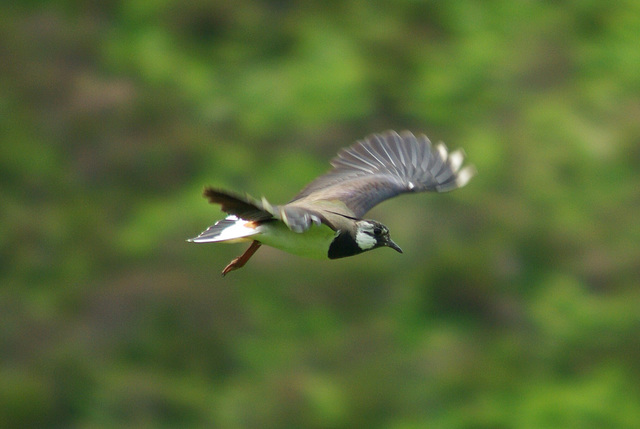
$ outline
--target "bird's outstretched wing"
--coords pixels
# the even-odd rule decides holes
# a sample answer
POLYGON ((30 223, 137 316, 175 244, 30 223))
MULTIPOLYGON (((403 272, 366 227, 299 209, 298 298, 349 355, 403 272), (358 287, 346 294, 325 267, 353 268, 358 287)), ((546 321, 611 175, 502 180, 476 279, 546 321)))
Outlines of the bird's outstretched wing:
POLYGON ((247 194, 243 195, 237 194, 229 191, 206 187, 203 194, 212 204, 219 204, 224 212, 231 214, 248 221, 255 221, 259 222, 274 219, 280 220, 286 224, 290 229, 296 232, 303 232, 308 229, 313 224, 319 224, 323 222, 325 218, 319 212, 312 210, 299 207, 283 205, 278 206, 270 204, 265 198, 259 200, 247 194))
POLYGON ((291 201, 290 206, 304 207, 319 201, 340 201, 351 211, 354 217, 360 218, 373 207, 383 201, 403 193, 428 191, 443 192, 449 191, 462 187, 472 178, 476 171, 472 165, 461 168, 464 160, 464 153, 460 150, 449 153, 443 142, 434 147, 425 135, 414 136, 410 131, 404 131, 399 134, 394 131, 388 131, 380 134, 373 134, 349 147, 340 151, 331 162, 333 169, 310 183, 291 201))

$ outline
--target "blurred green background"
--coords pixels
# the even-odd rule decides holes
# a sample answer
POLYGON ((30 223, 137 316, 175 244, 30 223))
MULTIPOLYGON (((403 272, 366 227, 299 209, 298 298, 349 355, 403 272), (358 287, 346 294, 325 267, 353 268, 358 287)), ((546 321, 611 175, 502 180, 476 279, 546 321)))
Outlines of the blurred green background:
POLYGON ((82 428, 199 427, 242 428, 634 428, 640 426, 640 144, 640 4, 636 1, 294 1, 221 1, 131 0, 121 2, 33 1, 1 6, 0 38, 0 426, 82 428), (421 131, 453 148, 463 147, 480 173, 466 188, 449 194, 400 197, 375 208, 368 216, 386 223, 405 255, 385 249, 338 261, 314 261, 263 248, 245 268, 221 279, 220 271, 245 245, 195 245, 184 242, 224 215, 200 196, 204 185, 222 186, 283 203, 324 170, 337 150, 371 133, 388 129, 421 131))

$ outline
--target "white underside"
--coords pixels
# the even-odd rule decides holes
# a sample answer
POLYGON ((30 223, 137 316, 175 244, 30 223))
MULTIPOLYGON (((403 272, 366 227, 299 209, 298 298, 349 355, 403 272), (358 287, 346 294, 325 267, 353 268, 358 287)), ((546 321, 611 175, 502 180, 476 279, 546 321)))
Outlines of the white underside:
POLYGON ((283 222, 270 222, 260 227, 261 232, 252 238, 266 245, 297 255, 314 258, 328 258, 328 251, 331 244, 338 232, 323 224, 318 225, 314 224, 306 231, 302 233, 297 233, 290 230, 283 222))
POLYGON ((338 233, 324 224, 317 225, 313 224, 306 232, 301 233, 292 232, 283 222, 277 221, 264 223, 256 228, 251 228, 251 222, 230 215, 226 220, 234 220, 233 224, 226 228, 216 237, 204 239, 193 239, 193 242, 223 242, 230 243, 256 240, 266 245, 297 255, 314 258, 328 258, 328 252, 330 244, 338 233))

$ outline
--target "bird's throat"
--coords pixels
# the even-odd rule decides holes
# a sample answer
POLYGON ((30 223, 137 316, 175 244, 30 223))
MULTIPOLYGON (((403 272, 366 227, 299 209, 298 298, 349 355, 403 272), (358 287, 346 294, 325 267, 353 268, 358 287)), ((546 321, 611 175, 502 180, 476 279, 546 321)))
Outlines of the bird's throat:
POLYGON ((363 252, 364 250, 358 246, 357 242, 349 232, 345 231, 341 231, 334 239, 331 243, 329 248, 328 255, 329 259, 336 259, 355 255, 363 252))

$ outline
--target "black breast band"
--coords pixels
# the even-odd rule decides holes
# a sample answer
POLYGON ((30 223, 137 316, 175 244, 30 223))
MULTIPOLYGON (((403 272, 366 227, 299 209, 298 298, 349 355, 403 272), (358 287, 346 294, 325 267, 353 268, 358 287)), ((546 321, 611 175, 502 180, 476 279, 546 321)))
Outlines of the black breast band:
POLYGON ((336 259, 355 255, 364 252, 357 244, 355 240, 348 231, 341 231, 335 238, 332 242, 329 248, 328 255, 329 259, 336 259))

